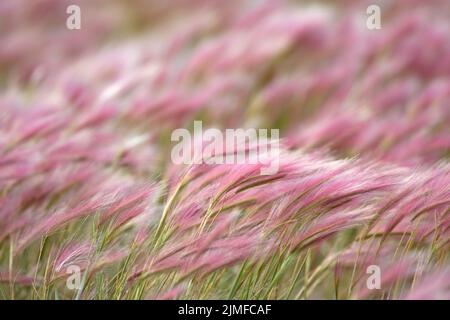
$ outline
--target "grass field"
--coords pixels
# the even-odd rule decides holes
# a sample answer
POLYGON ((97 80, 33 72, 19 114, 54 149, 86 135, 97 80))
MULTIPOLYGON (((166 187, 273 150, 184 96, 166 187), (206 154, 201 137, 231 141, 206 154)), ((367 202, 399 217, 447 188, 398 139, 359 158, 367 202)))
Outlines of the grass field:
MULTIPOLYGON (((450 299, 450 3, 446 1, 229 1, 175 0, 171 1, 9 0, 0 2, 0 299, 450 299), (173 134, 176 129, 194 130, 194 121, 201 121, 204 129, 276 129, 279 134, 276 153, 277 171, 261 175, 262 163, 235 163, 175 162, 173 134)), ((193 140, 190 146, 204 151, 204 141, 193 140)), ((248 142, 247 148, 262 147, 248 142)))

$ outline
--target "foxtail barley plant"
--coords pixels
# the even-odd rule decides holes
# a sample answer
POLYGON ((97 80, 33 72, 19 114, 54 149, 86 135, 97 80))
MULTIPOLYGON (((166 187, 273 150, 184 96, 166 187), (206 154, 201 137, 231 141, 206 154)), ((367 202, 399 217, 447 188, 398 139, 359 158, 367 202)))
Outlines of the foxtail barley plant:
MULTIPOLYGON (((169 1, 3 0, 0 5, 0 299, 450 299, 450 4, 447 0, 417 1, 261 1, 177 0, 169 1), (192 131, 195 120, 222 132, 232 128, 279 130, 276 172, 261 174, 264 163, 174 162, 171 156, 174 145, 170 135, 180 127, 192 131), (367 28, 367 7, 377 4, 381 11, 380 28, 367 28), (73 8, 80 8, 79 26, 66 19, 75 19, 73 8)), ((191 147, 203 150, 206 141, 191 141, 191 147)), ((260 150, 261 144, 248 143, 246 148, 260 150)))

